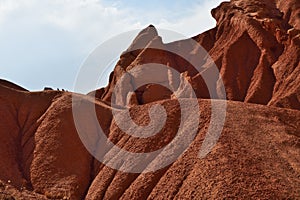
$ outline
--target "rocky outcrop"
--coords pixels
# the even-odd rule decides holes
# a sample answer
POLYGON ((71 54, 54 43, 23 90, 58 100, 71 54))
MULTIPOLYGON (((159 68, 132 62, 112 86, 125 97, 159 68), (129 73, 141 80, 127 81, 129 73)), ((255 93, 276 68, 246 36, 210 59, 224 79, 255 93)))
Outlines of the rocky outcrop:
MULTIPOLYGON (((0 80, 0 199, 172 199, 300 199, 300 103, 300 57, 299 0, 234 0, 222 4, 211 12, 217 22, 216 27, 192 38, 165 44, 152 25, 140 32, 131 45, 122 55, 110 77, 108 86, 85 95, 51 90, 32 92, 8 81, 0 80), (133 173, 115 169, 108 164, 123 157, 122 150, 137 154, 155 152, 175 140, 179 131, 183 136, 179 142, 186 142, 196 121, 196 133, 187 147, 173 162, 155 171, 145 171, 148 173, 133 173), (206 137, 212 124, 214 130, 220 125, 214 121, 212 115, 218 119, 226 115, 225 122, 217 142, 206 157, 198 157, 204 144, 212 145, 214 138, 206 137), (149 137, 138 137, 127 133, 140 127, 154 129, 153 121, 164 122, 162 128, 149 137), (152 115, 159 113, 155 108, 159 105, 165 109, 165 122, 160 116, 152 115), (96 156, 108 158, 107 163, 96 160, 96 156), (212 60, 221 74, 215 75, 212 60), (118 120, 123 121, 126 129, 120 127, 118 120), (80 123, 80 127, 73 112, 77 112, 80 123), (226 113, 222 113, 222 106, 227 105, 226 113), (220 90, 222 79, 226 90, 220 90), (207 51, 212 59, 207 56, 199 44, 207 51), (226 91, 227 100, 220 100, 226 91), (189 108, 194 106, 199 105, 199 110, 189 108), (113 147, 105 149, 110 141, 113 147), (195 105, 192 97, 198 96, 195 105), (128 111, 128 115, 121 115, 124 111, 128 111), (104 135, 99 135, 101 127, 104 135), (90 146, 86 147, 85 142, 89 142, 90 146), (81 137, 82 130, 86 137, 81 137), (209 81, 210 85, 206 85, 205 81, 209 81)), ((116 163, 121 168, 134 169, 138 164, 133 159, 128 162, 124 159, 116 163)), ((160 161, 163 151, 152 157, 143 156, 145 160, 149 159, 154 166, 160 161)), ((167 158, 174 156, 175 151, 168 154, 167 158)))
MULTIPOLYGON (((218 98, 218 83, 221 77, 224 83, 227 99, 230 100, 299 109, 299 54, 299 2, 295 0, 284 1, 266 0, 260 1, 254 0, 248 1, 236 0, 225 2, 211 12, 217 23, 217 27, 190 39, 163 44, 153 25, 149 26, 138 35, 131 46, 123 53, 111 77, 109 85, 105 88, 105 92, 97 97, 106 101, 111 101, 112 90, 123 73, 128 72, 135 67, 149 63, 161 64, 172 68, 181 73, 187 72, 196 95, 200 98, 218 98), (206 83, 203 79, 203 71, 211 61, 199 49, 198 45, 202 46, 208 53, 219 69, 221 75, 210 75, 210 79, 215 83, 214 90, 209 94, 206 83), (134 53, 129 53, 134 49, 134 53), (180 51, 180 55, 175 53, 180 51)), ((143 94, 147 86, 135 90, 140 104, 150 103, 143 100, 143 94)), ((165 98, 169 99, 170 95, 163 96, 157 99, 165 98)), ((152 95, 157 96, 159 92, 152 91, 152 95)), ((148 89, 146 94, 151 96, 148 89)), ((160 76, 166 72, 160 72, 160 76)), ((169 81, 166 77, 163 81, 169 81)), ((175 89, 178 89, 178 82, 175 89)))

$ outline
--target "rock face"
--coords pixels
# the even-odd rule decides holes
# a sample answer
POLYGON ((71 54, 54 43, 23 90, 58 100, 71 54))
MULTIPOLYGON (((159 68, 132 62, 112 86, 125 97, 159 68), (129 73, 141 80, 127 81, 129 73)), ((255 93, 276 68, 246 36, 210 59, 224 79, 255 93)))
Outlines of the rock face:
MULTIPOLYGON (((205 84, 201 77, 204 72, 194 70, 202 65, 206 66, 208 61, 197 49, 198 43, 207 51, 219 69, 225 87, 227 99, 230 100, 299 109, 299 87, 299 36, 300 2, 296 0, 290 1, 255 0, 250 1, 234 0, 223 3, 211 12, 218 24, 215 28, 194 37, 190 39, 163 44, 154 27, 150 26, 143 30, 136 38, 133 43, 122 55, 113 73, 109 84, 102 93, 95 95, 100 99, 111 102, 111 94, 116 83, 124 73, 129 71, 134 67, 148 63, 156 63, 169 66, 181 73, 187 72, 197 96, 201 98, 218 98, 208 92, 205 84), (172 53, 182 51, 190 60, 198 60, 194 67, 180 56, 172 53), (196 41, 197 45, 190 41, 196 41)), ((149 91, 146 86, 135 91, 141 104, 149 103, 149 100, 143 101, 143 95, 145 91, 149 97, 149 91)), ((219 77, 211 77, 215 84, 215 90, 217 90, 219 77)), ((159 92, 152 91, 152 96, 158 96, 159 92)), ((164 95, 160 98, 169 98, 169 95, 164 95)), ((166 78, 160 81, 171 81, 166 78)), ((179 84, 175 85, 178 89, 179 84)), ((134 79, 131 84, 134 84, 134 79)))
MULTIPOLYGON (((251 199, 300 199, 300 193, 300 50, 300 27, 299 22, 300 2, 296 0, 233 0, 223 3, 211 12, 217 23, 217 27, 190 39, 164 44, 153 26, 149 26, 138 35, 131 45, 121 56, 110 78, 108 86, 85 95, 49 90, 38 92, 30 92, 10 82, 0 80, 0 199, 170 199, 222 199, 226 198, 251 199), (197 97, 200 110, 196 135, 186 150, 172 163, 154 172, 140 173, 130 173, 114 169, 98 161, 84 145, 74 117, 74 109, 78 109, 83 123, 81 129, 89 136, 85 139, 93 142, 95 152, 107 155, 113 160, 121 153, 112 148, 102 152, 106 144, 99 134, 99 124, 108 139, 116 146, 129 152, 152 152, 165 146, 175 138, 180 126, 183 113, 178 98, 182 98, 186 105, 192 105, 193 90, 197 97), (130 135, 119 126, 113 112, 129 109, 130 119, 138 126, 145 127, 151 123, 151 111, 157 103, 166 109, 166 122, 157 134, 148 138, 138 138, 130 135), (198 158, 212 119, 212 107, 215 106, 216 118, 220 117, 221 106, 227 102, 226 117, 220 138, 210 153, 205 158, 198 158), (211 72, 211 61, 195 43, 195 41, 206 50, 220 71, 220 76, 209 76, 213 87, 209 91, 202 76, 211 72), (221 78, 224 83, 227 101, 218 99, 221 95, 219 88, 221 78), (159 75, 152 69, 161 65, 167 66, 159 75), (154 63, 145 74, 139 66, 154 63), (112 95, 114 89, 121 94, 121 98, 114 99, 112 95), (156 84, 139 85, 148 78, 156 84), (90 114, 89 105, 93 108, 96 114, 96 119, 90 114), (190 60, 184 59, 173 52, 180 52, 190 60)), ((186 119, 182 131, 189 132, 191 124, 196 121, 191 113, 186 119)), ((126 164, 120 161, 119 166, 134 168, 136 163, 126 164)), ((159 161, 159 154, 152 161, 159 161)))

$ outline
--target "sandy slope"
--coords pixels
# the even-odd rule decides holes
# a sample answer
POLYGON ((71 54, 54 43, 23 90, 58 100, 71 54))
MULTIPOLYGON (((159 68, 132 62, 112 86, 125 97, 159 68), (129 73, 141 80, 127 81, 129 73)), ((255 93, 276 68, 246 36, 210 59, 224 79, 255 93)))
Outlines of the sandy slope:
MULTIPOLYGON (((72 116, 71 94, 51 91, 40 92, 36 93, 23 92, 1 86, 1 141, 0 180, 23 190, 23 192, 15 190, 10 187, 0 187, 2 193, 7 193, 16 197, 20 196, 40 199, 39 195, 30 191, 39 193, 48 198, 93 199, 147 199, 176 198, 180 199, 199 198, 223 198, 228 197, 251 198, 300 198, 300 156, 299 152, 300 144, 300 111, 294 110, 229 101, 225 125, 221 136, 217 144, 209 155, 201 160, 198 156, 199 150, 205 136, 210 119, 210 100, 199 100, 201 112, 198 133, 186 152, 171 165, 154 173, 138 174, 124 173, 102 165, 95 161, 82 144, 75 128, 72 116)), ((176 133, 180 116, 180 109, 176 100, 165 100, 156 103, 164 105, 169 115, 165 126, 159 134, 155 137, 140 141, 125 134, 111 121, 111 108, 99 101, 95 102, 92 98, 80 94, 77 98, 76 106, 83 106, 90 103, 95 103, 99 122, 111 140, 121 147, 134 152, 152 151, 170 142, 176 133)), ((152 104, 131 107, 131 115, 137 124, 145 124, 149 119, 147 112, 152 104)), ((88 114, 83 112, 87 123, 86 130, 90 134, 96 131, 95 127, 88 114)))

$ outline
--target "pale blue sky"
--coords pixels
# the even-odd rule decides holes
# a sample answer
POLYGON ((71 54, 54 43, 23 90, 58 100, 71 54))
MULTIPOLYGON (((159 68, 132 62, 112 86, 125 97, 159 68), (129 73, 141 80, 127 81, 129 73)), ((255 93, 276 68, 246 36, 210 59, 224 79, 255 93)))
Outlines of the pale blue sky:
MULTIPOLYGON (((123 32, 137 29, 141 29, 153 23, 157 28, 168 29, 179 33, 189 37, 195 35, 215 26, 215 22, 210 14, 210 10, 218 5, 223 0, 154 0, 150 1, 128 0, 111 1, 105 0, 0 0, 0 53, 1 57, 0 62, 0 78, 8 80, 18 84, 30 90, 41 90, 45 87, 62 88, 72 91, 75 79, 81 65, 90 52, 103 42, 110 38, 123 32)), ((168 42, 168 37, 163 39, 168 42)), ((104 81, 98 86, 105 84, 104 81)), ((98 68, 100 71, 105 69, 98 68)))

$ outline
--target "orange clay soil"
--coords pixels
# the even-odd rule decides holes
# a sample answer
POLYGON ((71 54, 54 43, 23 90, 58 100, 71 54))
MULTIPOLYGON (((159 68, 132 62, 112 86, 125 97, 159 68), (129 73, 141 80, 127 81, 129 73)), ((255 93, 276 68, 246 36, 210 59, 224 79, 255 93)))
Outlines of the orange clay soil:
MULTIPOLYGON (((1 98, 1 119, 0 180, 1 178, 0 190, 3 197, 11 195, 17 199, 40 199, 44 198, 69 199, 140 199, 175 198, 179 199, 202 198, 229 198, 233 197, 246 198, 299 198, 300 178, 299 154, 300 146, 300 111, 238 102, 228 101, 226 121, 220 139, 210 154, 202 159, 198 158, 198 154, 210 121, 210 110, 211 100, 199 100, 201 113, 198 133, 186 152, 172 164, 154 173, 138 174, 126 173, 114 170, 97 162, 87 151, 81 142, 74 126, 72 111, 71 93, 65 92, 46 91, 42 92, 26 92, 0 86, 1 98)), ((166 124, 159 134, 149 140, 138 141, 123 133, 116 125, 112 119, 111 108, 102 102, 84 95, 78 95, 74 106, 79 107, 89 103, 95 103, 96 110, 99 122, 111 141, 123 148, 133 152, 152 151, 163 146, 173 138, 179 124, 180 110, 177 100, 165 100, 158 102, 166 108, 168 115, 166 124)), ((136 123, 142 125, 149 121, 148 110, 152 104, 140 105, 131 107, 131 115, 136 123)), ((92 133, 96 131, 96 126, 88 114, 83 111, 81 115, 86 116, 86 131, 92 133)), ((212 100, 217 102, 221 100, 212 100)))
MULTIPOLYGON (((164 44, 153 26, 149 26, 138 35, 131 45, 121 56, 110 78, 108 86, 92 92, 87 95, 74 94, 69 92, 53 91, 30 92, 23 88, 4 80, 0 80, 0 199, 151 199, 222 199, 226 198, 251 199, 300 199, 300 19, 300 0, 234 0, 223 3, 211 12, 217 23, 216 27, 192 38, 207 50, 219 69, 225 86, 227 101, 226 121, 221 136, 213 150, 204 158, 200 159, 198 155, 210 122, 212 101, 219 106, 225 101, 209 99, 208 92, 199 72, 185 60, 169 52, 170 49, 182 49, 186 55, 204 65, 209 62, 198 54, 190 39, 164 44), (121 131, 112 115, 112 109, 123 109, 110 106, 112 91, 116 83, 125 72, 141 64, 150 62, 165 64, 177 70, 190 81, 197 95, 200 109, 199 122, 197 134, 187 150, 173 163, 155 172, 143 173, 127 173, 115 170, 100 163, 89 153, 81 141, 75 127, 72 112, 72 95, 76 96, 73 106, 79 109, 94 103, 98 121, 93 120, 88 110, 82 110, 85 131, 90 134, 98 132, 96 124, 100 124, 104 132, 113 143, 130 152, 148 152, 156 150, 166 145, 174 138, 179 126, 181 113, 178 102, 166 88, 156 85, 147 85, 138 89, 131 98, 130 116, 137 125, 147 125, 150 119, 148 114, 151 106, 157 104, 163 105, 167 112, 166 124, 158 134, 148 139, 136 139, 121 131), (154 43, 165 51, 150 48, 154 43)), ((210 77, 215 83, 217 91, 219 77, 210 77)), ((189 118, 185 123, 189 124, 196 119, 189 118)))

